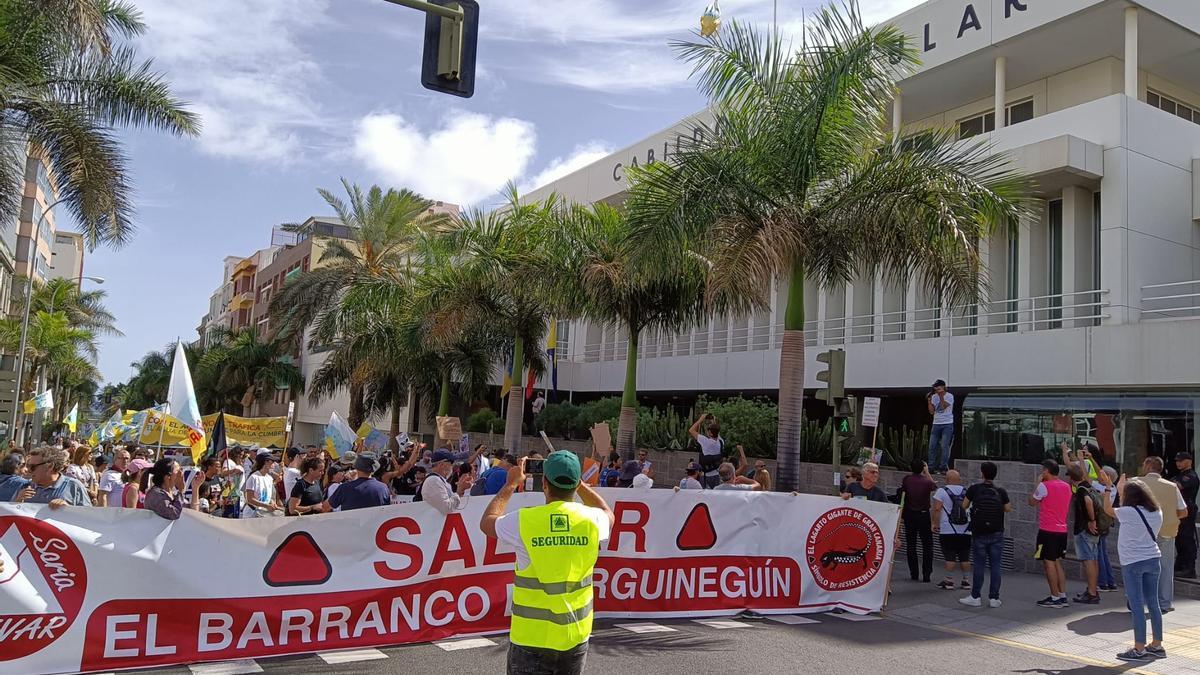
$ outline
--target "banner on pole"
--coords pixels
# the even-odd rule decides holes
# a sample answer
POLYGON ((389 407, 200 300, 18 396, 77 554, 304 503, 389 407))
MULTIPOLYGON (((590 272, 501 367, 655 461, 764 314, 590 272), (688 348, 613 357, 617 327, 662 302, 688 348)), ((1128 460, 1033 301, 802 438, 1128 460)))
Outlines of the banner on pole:
POLYGON ((881 399, 877 397, 865 397, 863 400, 862 417, 862 425, 865 427, 870 427, 874 428, 878 426, 881 403, 881 399))
MULTIPOLYGON (((432 641, 456 636, 506 631, 515 555, 510 548, 482 534, 477 525, 488 500, 470 500, 465 510, 444 516, 421 502, 303 518, 220 519, 189 511, 173 522, 143 510, 82 508, 0 503, 0 630, 4 631, 0 671, 30 674, 113 670, 432 641), (218 549, 229 573, 213 577, 212 554, 218 549), (171 597, 147 602, 146 588, 171 588, 171 597)), ((827 611, 838 607, 860 614, 879 610, 885 597, 898 511, 896 505, 809 495, 660 490, 640 492, 633 501, 628 490, 600 489, 617 516, 609 541, 603 544, 594 575, 596 612, 613 618, 729 616, 747 610, 768 614, 827 611)), ((515 495, 509 509, 543 503, 540 493, 515 495)))
MULTIPOLYGON (((285 448, 287 440, 287 417, 279 417, 249 418, 225 414, 226 435, 227 445, 231 445, 285 448)), ((217 414, 203 416, 202 420, 206 429, 211 429, 216 420, 217 414)))

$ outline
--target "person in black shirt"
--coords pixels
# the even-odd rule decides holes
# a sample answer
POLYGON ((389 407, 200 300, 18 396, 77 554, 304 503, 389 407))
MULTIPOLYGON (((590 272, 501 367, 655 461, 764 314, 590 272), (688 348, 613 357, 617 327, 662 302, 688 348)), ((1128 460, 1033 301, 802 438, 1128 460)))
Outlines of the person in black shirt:
POLYGON ((982 482, 969 486, 962 505, 970 510, 971 518, 970 527, 972 534, 972 569, 973 577, 971 594, 958 600, 964 605, 978 607, 982 605, 981 597, 983 581, 983 573, 985 564, 990 571, 989 594, 989 606, 993 608, 1001 607, 1000 596, 1002 554, 1003 550, 1004 514, 1013 511, 1007 491, 992 484, 997 474, 997 466, 991 462, 982 462, 981 467, 982 482))
POLYGON ((1200 479, 1193 467, 1193 455, 1187 451, 1176 453, 1175 462, 1177 473, 1173 480, 1178 484, 1187 507, 1188 514, 1186 518, 1180 519, 1179 530, 1175 542, 1177 553, 1175 565, 1175 577, 1190 579, 1196 578, 1197 539, 1196 534, 1197 508, 1196 504, 1197 494, 1200 489, 1200 479))
POLYGON ((1098 604, 1100 600, 1097 586, 1099 573, 1098 558, 1099 535, 1095 505, 1092 500, 1091 489, 1084 470, 1079 464, 1071 464, 1067 470, 1068 483, 1072 486, 1071 508, 1073 515, 1073 532, 1075 544, 1076 557, 1081 561, 1087 585, 1086 590, 1075 597, 1072 601, 1079 604, 1098 604))
POLYGON ((302 462, 300 468, 302 474, 296 481, 289 496, 288 507, 288 515, 303 515, 321 512, 325 497, 322 485, 322 480, 325 470, 323 457, 318 456, 305 458, 302 462))
POLYGON ((845 487, 847 491, 841 494, 842 498, 846 500, 853 498, 865 499, 870 501, 885 502, 889 501, 886 494, 878 485, 880 474, 879 466, 869 462, 862 465, 862 479, 857 482, 848 483, 845 487))

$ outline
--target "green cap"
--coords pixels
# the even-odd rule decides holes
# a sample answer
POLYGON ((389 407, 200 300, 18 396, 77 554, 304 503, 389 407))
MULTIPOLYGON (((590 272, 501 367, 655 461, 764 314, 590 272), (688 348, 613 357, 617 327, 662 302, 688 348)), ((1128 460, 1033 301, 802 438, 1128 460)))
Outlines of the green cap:
POLYGON ((561 489, 575 489, 581 481, 581 467, 579 459, 574 453, 564 450, 551 452, 544 462, 543 469, 543 476, 549 483, 561 489))

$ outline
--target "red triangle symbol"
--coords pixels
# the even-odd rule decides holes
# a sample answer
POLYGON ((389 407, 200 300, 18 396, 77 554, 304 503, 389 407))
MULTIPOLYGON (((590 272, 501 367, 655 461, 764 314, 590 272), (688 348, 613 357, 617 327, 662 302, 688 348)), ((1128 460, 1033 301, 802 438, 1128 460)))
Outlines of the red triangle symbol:
POLYGON ((332 568, 328 559, 308 532, 295 532, 287 537, 274 552, 263 570, 263 579, 270 586, 320 585, 327 581, 332 575, 332 568))
POLYGON ((718 540, 708 507, 707 503, 701 503, 696 505, 687 517, 677 537, 677 548, 681 550, 704 550, 712 548, 718 540))

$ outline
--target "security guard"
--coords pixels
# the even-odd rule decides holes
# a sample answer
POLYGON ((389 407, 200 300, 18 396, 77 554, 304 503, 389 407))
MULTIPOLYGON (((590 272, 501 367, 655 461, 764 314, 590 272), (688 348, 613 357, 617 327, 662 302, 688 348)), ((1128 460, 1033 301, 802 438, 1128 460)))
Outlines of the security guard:
POLYGON ((581 466, 576 454, 562 450, 551 453, 544 461, 542 489, 546 504, 521 508, 509 514, 504 514, 509 498, 525 481, 526 457, 509 470, 507 483, 489 504, 479 525, 484 533, 511 545, 516 551, 516 571, 513 590, 508 673, 578 674, 583 670, 592 623, 593 603, 592 577, 601 542, 608 539, 614 520, 613 512, 593 489, 580 482, 581 466), (577 492, 582 504, 575 502, 577 492))

